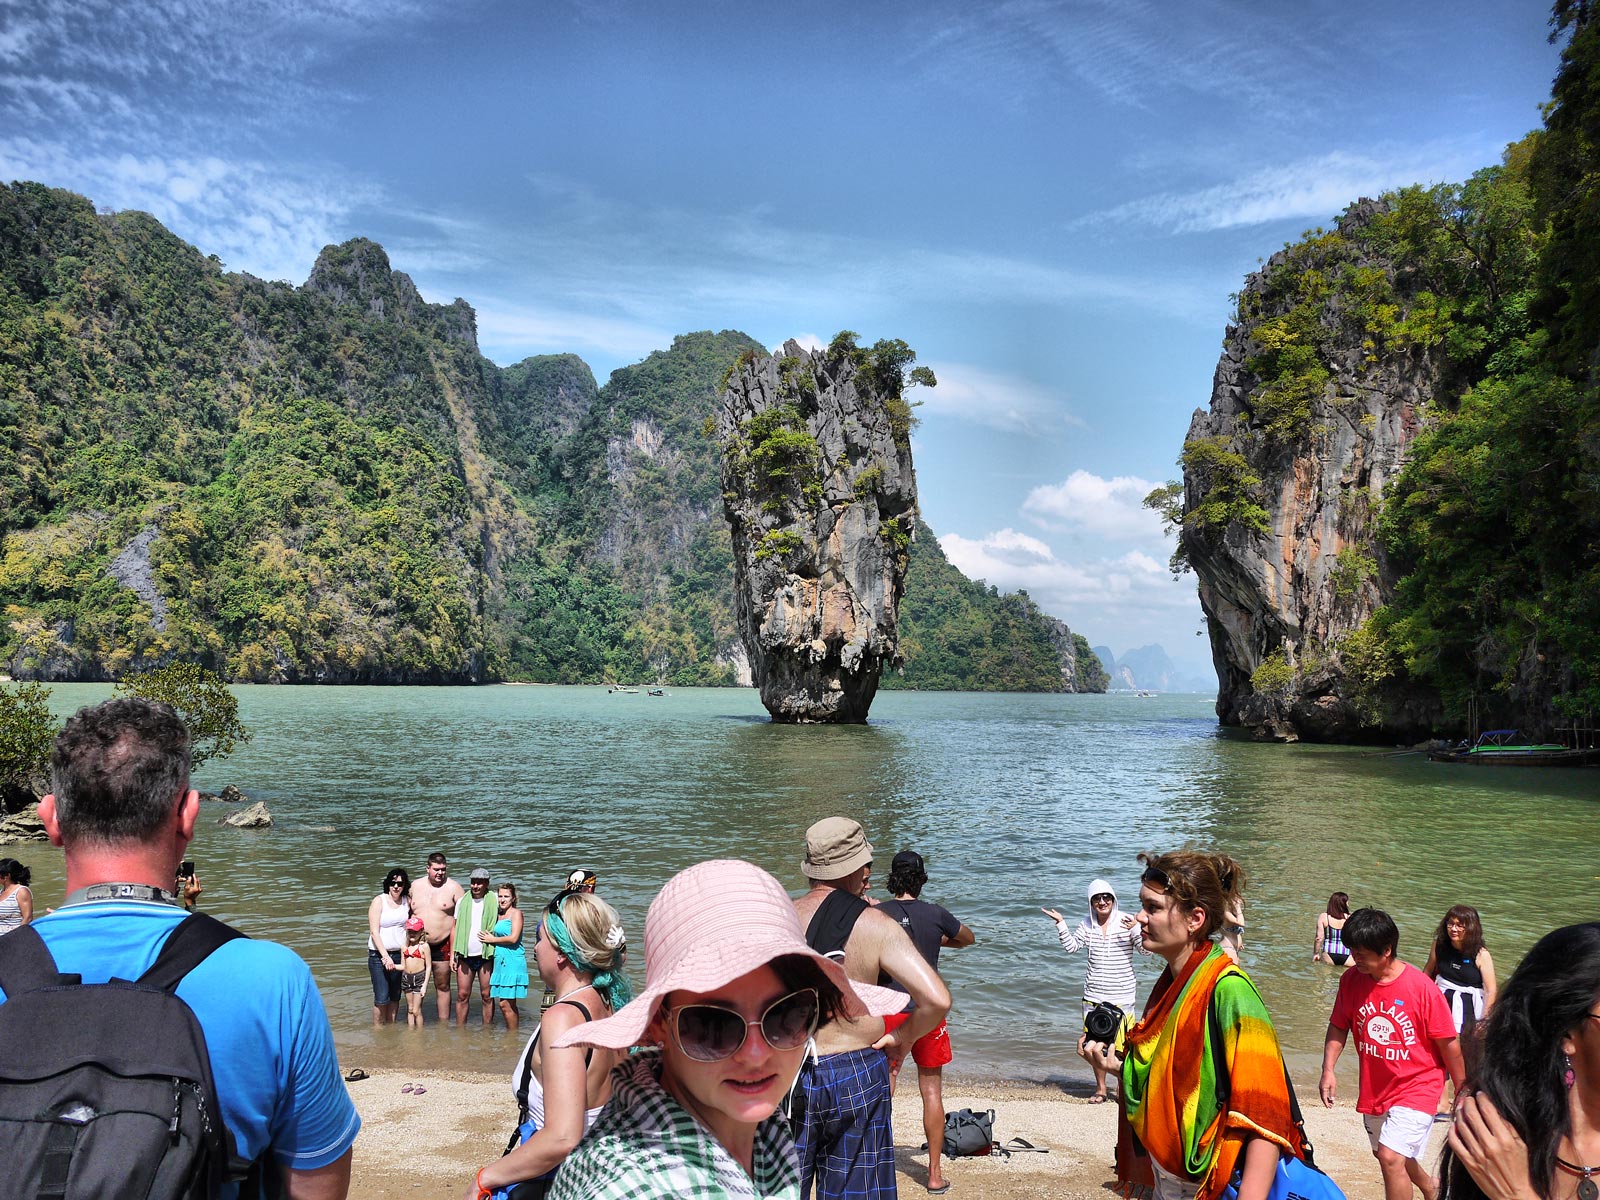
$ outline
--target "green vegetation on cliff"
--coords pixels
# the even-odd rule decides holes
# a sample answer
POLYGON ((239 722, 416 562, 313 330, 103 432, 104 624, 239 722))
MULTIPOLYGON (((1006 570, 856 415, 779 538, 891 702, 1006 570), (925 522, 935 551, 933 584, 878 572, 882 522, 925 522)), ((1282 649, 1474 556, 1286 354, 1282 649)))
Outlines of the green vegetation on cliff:
MULTIPOLYGON (((1170 521, 1209 536, 1267 533, 1262 463, 1281 473, 1291 456, 1315 459, 1347 399, 1334 386, 1404 389, 1424 379, 1422 424, 1376 514, 1341 522, 1342 548, 1328 577, 1336 602, 1349 602, 1381 575, 1387 604, 1335 645, 1299 648, 1302 669, 1319 655, 1337 655, 1349 698, 1371 726, 1382 723, 1381 698, 1393 682, 1438 692, 1448 715, 1460 719, 1473 702, 1481 719, 1549 726, 1554 715, 1600 711, 1600 9, 1560 0, 1552 23, 1566 40, 1544 128, 1507 147, 1502 160, 1459 184, 1411 187, 1353 206, 1336 231, 1315 230, 1274 258, 1239 298, 1239 316, 1248 337, 1246 410, 1234 435, 1188 442, 1182 455, 1191 494, 1159 488, 1146 501, 1170 521), (1360 347, 1352 371, 1348 348, 1360 347)), ((1292 665, 1280 656, 1265 660, 1250 681, 1259 694, 1279 687, 1292 665)))
MULTIPOLYGON (((427 304, 374 243, 360 238, 325 250, 301 289, 230 273, 143 213, 98 214, 84 197, 28 183, 0 187, 0 449, 10 469, 0 474, 0 667, 47 679, 119 678, 173 661, 195 662, 237 680, 464 682, 504 677, 552 682, 659 679, 681 685, 733 683, 732 559, 728 531, 719 515, 718 446, 704 431, 731 366, 760 345, 737 331, 689 333, 599 386, 576 355, 541 355, 501 370, 477 353, 470 307, 427 304)), ((864 349, 838 348, 899 381, 896 436, 908 436, 914 417, 904 387, 932 380, 893 340, 864 349)), ((794 446, 772 443, 766 469, 810 477, 794 446)), ((984 634, 1001 646, 1011 626, 984 634)))
MULTIPOLYGON (((965 577, 947 560, 932 530, 919 520, 912 544, 900 620, 900 646, 906 662, 901 673, 885 673, 879 686, 889 689, 1056 692, 1064 690, 1060 657, 1052 640, 1050 621, 1025 593, 1002 594, 992 587, 965 577)), ((1110 681, 1084 638, 1072 634, 1077 656, 1075 690, 1103 692, 1110 681)))

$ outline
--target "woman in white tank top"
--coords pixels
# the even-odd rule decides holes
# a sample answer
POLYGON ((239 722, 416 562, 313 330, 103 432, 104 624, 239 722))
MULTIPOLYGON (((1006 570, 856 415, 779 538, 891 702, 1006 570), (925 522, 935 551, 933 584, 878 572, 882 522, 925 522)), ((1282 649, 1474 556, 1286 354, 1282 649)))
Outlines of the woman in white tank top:
POLYGON ((557 1169, 599 1116, 611 1094, 610 1070, 623 1056, 617 1051, 581 1047, 553 1048, 554 1040, 587 1021, 608 1017, 632 996, 623 968, 626 943, 617 913, 594 893, 562 891, 547 905, 535 930, 533 950, 540 978, 556 997, 526 1045, 513 1076, 513 1092, 519 1104, 519 1126, 512 1139, 516 1147, 478 1172, 476 1186, 502 1200, 540 1200, 548 1191, 557 1169))
POLYGON ((409 899, 410 877, 403 868, 395 868, 385 876, 380 892, 369 905, 368 965, 374 993, 374 1026, 393 1023, 397 1015, 401 994, 401 957, 406 939, 405 924, 411 914, 409 899))

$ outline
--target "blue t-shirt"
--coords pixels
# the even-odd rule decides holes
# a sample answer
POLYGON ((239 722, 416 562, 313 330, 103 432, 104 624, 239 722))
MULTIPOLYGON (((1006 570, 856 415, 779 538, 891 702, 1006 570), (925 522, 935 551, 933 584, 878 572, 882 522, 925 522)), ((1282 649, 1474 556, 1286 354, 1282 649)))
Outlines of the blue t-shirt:
MULTIPOLYGON (((242 1157, 253 1161, 270 1146, 274 1160, 289 1168, 308 1170, 334 1163, 352 1146, 361 1123, 340 1075, 329 1023, 308 965, 289 948, 264 940, 236 939, 223 945, 181 981, 176 994, 191 1007, 204 1032, 224 1120, 242 1157)), ((101 983, 113 977, 135 979, 152 965, 166 937, 187 913, 168 904, 121 900, 69 905, 32 922, 63 973, 80 973, 84 983, 101 983)))

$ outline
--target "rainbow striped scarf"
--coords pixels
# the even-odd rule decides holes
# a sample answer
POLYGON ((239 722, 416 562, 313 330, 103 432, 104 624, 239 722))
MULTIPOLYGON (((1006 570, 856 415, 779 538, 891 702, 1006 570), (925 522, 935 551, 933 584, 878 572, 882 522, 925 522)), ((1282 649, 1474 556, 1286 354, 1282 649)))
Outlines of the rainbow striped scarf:
POLYGON ((1252 1136, 1262 1136, 1299 1157, 1301 1140, 1292 1120, 1283 1061, 1271 1019, 1252 981, 1215 945, 1208 952, 1196 951, 1175 978, 1169 968, 1159 979, 1140 1021, 1129 1031, 1122 1071, 1123 1105, 1128 1122, 1153 1160, 1170 1173, 1200 1184, 1197 1200, 1215 1200, 1240 1164, 1242 1146, 1252 1136), (1228 1065, 1226 1109, 1219 1100, 1209 1010, 1213 1005, 1223 1044, 1221 1057, 1228 1065))

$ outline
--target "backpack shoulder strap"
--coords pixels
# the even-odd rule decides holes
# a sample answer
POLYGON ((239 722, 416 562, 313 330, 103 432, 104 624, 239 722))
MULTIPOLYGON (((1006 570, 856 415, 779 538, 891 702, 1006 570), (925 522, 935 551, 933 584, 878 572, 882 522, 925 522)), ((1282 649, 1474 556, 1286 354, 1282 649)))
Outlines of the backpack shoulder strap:
POLYGON ((30 924, 21 926, 0 939, 0 988, 9 997, 40 988, 80 982, 78 975, 61 976, 54 959, 39 933, 30 924))
POLYGON ((830 955, 843 949, 857 920, 869 906, 865 900, 836 887, 819 906, 806 931, 806 943, 820 954, 830 955))
POLYGON ((204 913, 192 913, 180 921, 165 941, 154 963, 136 982, 171 993, 186 975, 221 946, 234 939, 245 937, 243 933, 204 913))

